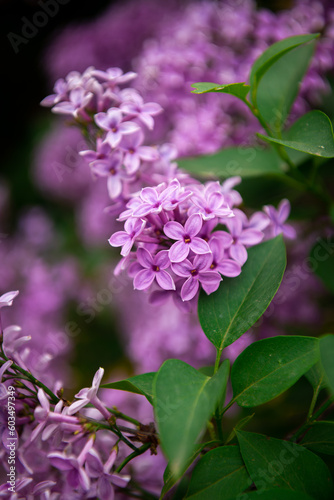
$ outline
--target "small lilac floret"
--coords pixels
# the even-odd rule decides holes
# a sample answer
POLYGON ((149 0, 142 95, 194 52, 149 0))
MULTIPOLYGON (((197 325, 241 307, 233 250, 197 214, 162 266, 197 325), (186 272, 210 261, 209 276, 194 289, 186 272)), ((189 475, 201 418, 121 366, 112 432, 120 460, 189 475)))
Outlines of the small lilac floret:
POLYGON ((135 117, 145 124, 149 130, 152 130, 154 126, 154 121, 153 117, 161 113, 162 109, 160 105, 156 103, 152 102, 145 103, 142 97, 138 94, 135 99, 131 102, 125 102, 121 104, 120 108, 123 112, 131 117, 135 117))
POLYGON ((131 134, 123 136, 121 141, 119 145, 120 149, 124 152, 124 165, 126 169, 128 174, 133 174, 139 169, 141 161, 146 161, 151 162, 156 160, 159 158, 159 154, 157 150, 152 147, 142 146, 144 139, 144 133, 140 130, 131 134))
POLYGON ((103 415, 105 419, 109 419, 111 415, 102 402, 97 396, 97 394, 104 372, 104 368, 99 368, 99 370, 95 373, 92 384, 91 388, 83 388, 74 396, 79 399, 73 403, 68 407, 67 411, 68 415, 72 415, 77 412, 84 407, 89 403, 93 404, 98 411, 103 415))
POLYGON ((107 132, 106 141, 108 141, 112 148, 118 146, 124 134, 130 134, 134 132, 139 130, 139 126, 131 121, 124 122, 122 112, 117 108, 110 108, 106 113, 102 112, 99 113, 94 116, 94 120, 99 127, 107 132))
POLYGON ((265 206, 264 209, 270 219, 271 223, 268 230, 270 237, 275 237, 282 233, 286 237, 290 239, 296 239, 296 230, 290 225, 285 223, 289 216, 291 207, 290 203, 287 199, 283 199, 280 203, 277 210, 271 205, 265 206))
POLYGON ((70 486, 75 489, 80 486, 85 490, 83 491, 88 491, 90 487, 90 479, 87 473, 83 467, 86 460, 88 454, 94 443, 94 439, 90 438, 85 445, 78 457, 74 455, 67 455, 63 452, 52 452, 48 454, 49 462, 55 467, 62 471, 67 471, 67 481, 70 486))
POLYGON ((206 254, 204 255, 196 255, 192 262, 187 259, 180 263, 176 263, 172 264, 172 269, 178 276, 187 278, 182 287, 181 292, 181 297, 184 302, 194 298, 199 288, 199 284, 201 284, 206 293, 210 294, 217 290, 222 279, 219 273, 210 269, 210 266, 212 262, 212 254, 206 254))
POLYGON ((197 214, 192 214, 187 220, 184 227, 179 223, 175 221, 167 222, 164 227, 165 234, 170 238, 178 241, 172 245, 169 251, 169 255, 170 261, 176 263, 181 262, 187 258, 191 249, 196 254, 204 254, 211 253, 210 247, 206 241, 196 236, 201 230, 203 222, 201 215, 197 214))
POLYGON ((223 242, 219 237, 215 237, 213 232, 213 237, 209 240, 209 245, 212 252, 212 262, 210 266, 210 269, 217 271, 224 276, 229 277, 235 277, 241 274, 241 265, 237 262, 232 259, 226 258, 226 251, 223 242))
POLYGON ((133 210, 132 217, 141 217, 145 216, 149 214, 158 214, 164 209, 166 205, 170 205, 174 192, 178 188, 174 183, 166 188, 165 187, 165 183, 163 183, 154 188, 152 187, 146 187, 141 190, 140 197, 142 201, 134 211, 133 210))
POLYGON ((203 193, 196 193, 192 200, 195 206, 192 210, 192 214, 195 209, 197 213, 200 213, 205 221, 210 219, 217 218, 234 217, 233 212, 227 204, 223 195, 220 190, 220 186, 218 182, 210 185, 205 189, 203 193))
POLYGON ((119 150, 114 150, 106 159, 96 160, 91 163, 91 169, 94 174, 99 177, 107 177, 107 187, 109 196, 112 200, 118 197, 122 192, 123 186, 123 182, 127 177, 125 173, 122 169, 122 154, 119 150))
POLYGON ((70 115, 77 119, 81 116, 86 119, 87 116, 84 110, 88 105, 94 96, 92 92, 88 92, 84 89, 80 87, 70 90, 69 96, 69 100, 60 102, 52 108, 52 112, 59 114, 70 115))
POLYGON ((169 273, 165 271, 170 265, 170 261, 168 255, 168 251, 166 250, 161 251, 153 257, 149 251, 144 248, 139 248, 137 252, 138 263, 144 268, 135 275, 134 282, 134 288, 138 290, 145 290, 149 288, 155 279, 160 287, 164 290, 175 290, 175 285, 173 280, 169 273))
POLYGON ((114 492, 112 484, 119 487, 126 487, 131 478, 129 475, 122 475, 115 473, 109 473, 114 464, 117 454, 118 453, 114 447, 104 466, 99 454, 93 447, 87 455, 85 466, 86 471, 90 478, 98 480, 94 485, 96 489, 95 495, 102 500, 109 500, 114 498, 114 492))
POLYGON ((243 265, 247 260, 248 256, 246 248, 253 246, 259 243, 263 240, 264 234, 257 229, 247 228, 248 222, 246 215, 238 209, 234 209, 235 218, 226 220, 225 223, 229 230, 233 238, 233 242, 229 249, 229 253, 230 257, 241 265, 243 265))
POLYGON ((143 231, 147 222, 141 219, 131 218, 126 221, 124 225, 125 231, 119 231, 115 233, 110 237, 109 242, 111 246, 116 247, 122 246, 121 254, 124 258, 129 254, 134 243, 136 239, 143 231))
POLYGON ((119 84, 127 83, 136 77, 138 75, 134 72, 128 72, 123 74, 123 72, 120 68, 114 67, 113 68, 109 68, 105 71, 98 70, 94 69, 91 71, 91 75, 96 78, 104 82, 107 82, 108 86, 112 88, 119 84))

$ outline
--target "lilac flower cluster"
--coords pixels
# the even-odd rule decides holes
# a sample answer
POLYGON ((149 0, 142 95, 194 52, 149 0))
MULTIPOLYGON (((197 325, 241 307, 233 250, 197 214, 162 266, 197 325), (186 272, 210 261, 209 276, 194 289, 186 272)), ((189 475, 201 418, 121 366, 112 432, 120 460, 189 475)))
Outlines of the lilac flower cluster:
MULTIPOLYGON (((9 472, 8 458, 10 450, 7 446, 10 436, 14 436, 16 455, 15 467, 17 479, 12 488, 9 479, 0 485, 0 498, 15 500, 39 498, 43 500, 50 499, 57 500, 74 498, 85 499, 98 497, 102 500, 109 500, 115 496, 114 488, 126 488, 131 476, 115 473, 115 461, 122 456, 122 452, 118 456, 118 443, 121 439, 124 453, 125 442, 129 447, 129 440, 115 427, 116 418, 97 395, 104 371, 101 367, 96 373, 91 387, 82 389, 71 404, 61 397, 61 390, 57 396, 26 370, 22 357, 23 345, 29 338, 20 336, 16 327, 10 326, 1 331, 2 337, 0 360, 0 415, 1 419, 0 434, 3 444, 0 453, 4 470, 9 472), (16 393, 16 429, 10 433, 7 424, 7 402, 8 390, 13 391, 14 386, 16 393), (18 384, 17 377, 22 378, 18 384)), ((0 309, 6 306, 11 306, 19 291, 6 292, 0 299, 0 309)), ((136 434, 135 428, 126 428, 129 433, 136 434)), ((137 448, 130 443, 130 453, 137 448)), ((126 416, 122 414, 120 418, 127 420, 126 416)))
POLYGON ((52 106, 53 112, 70 115, 89 137, 94 149, 79 152, 88 161, 93 176, 106 177, 109 196, 113 203, 109 210, 119 214, 118 221, 124 221, 124 231, 116 231, 108 241, 113 247, 121 247, 122 260, 116 270, 128 268, 128 273, 134 280, 134 288, 138 290, 149 290, 154 283, 164 292, 173 291, 181 302, 188 302, 195 298, 201 286, 207 294, 216 291, 223 276, 237 277, 247 259, 247 249, 263 240, 265 228, 274 235, 287 230, 282 225, 289 213, 289 203, 284 201, 284 212, 275 220, 275 208, 267 209, 267 214, 258 212, 249 219, 242 211, 233 207, 242 201, 240 196, 233 188, 242 180, 237 177, 229 179, 222 185, 218 182, 208 182, 203 185, 178 170, 166 145, 159 149, 144 145, 144 128, 152 130, 154 123, 153 117, 162 111, 160 106, 152 102, 145 103, 138 92, 130 88, 120 89, 120 85, 135 77, 133 73, 123 74, 118 67, 100 71, 92 67, 87 69, 82 75, 74 71, 64 79, 58 80, 54 88, 56 93, 41 101, 44 106, 52 106), (152 183, 159 177, 163 181, 153 188, 152 183))
MULTIPOLYGON (((333 70, 334 16, 330 3, 317 0, 297 0, 291 8, 274 13, 267 9, 257 9, 253 0, 243 0, 236 3, 227 0, 180 3, 174 2, 162 3, 146 0, 141 2, 130 1, 114 6, 93 22, 70 26, 55 39, 46 54, 45 65, 52 81, 73 70, 84 71, 88 64, 104 69, 117 65, 136 70, 140 77, 133 83, 145 99, 154 100, 164 108, 165 112, 157 117, 153 137, 155 141, 168 140, 176 146, 180 155, 215 152, 219 148, 237 144, 248 144, 250 139, 259 129, 258 123, 243 104, 232 97, 208 94, 193 98, 190 93, 190 84, 197 81, 215 81, 226 83, 247 80, 252 63, 270 44, 289 36, 320 31, 322 35, 317 44, 317 51, 304 81, 294 107, 294 116, 300 116, 319 100, 330 89, 325 75, 333 70)), ((77 154, 78 141, 72 128, 66 132, 57 128, 41 145, 37 154, 35 175, 39 185, 57 197, 77 200, 80 220, 94 212, 98 197, 82 196, 83 186, 90 192, 87 177, 77 154), (75 153, 75 169, 65 153, 67 147, 75 153)))

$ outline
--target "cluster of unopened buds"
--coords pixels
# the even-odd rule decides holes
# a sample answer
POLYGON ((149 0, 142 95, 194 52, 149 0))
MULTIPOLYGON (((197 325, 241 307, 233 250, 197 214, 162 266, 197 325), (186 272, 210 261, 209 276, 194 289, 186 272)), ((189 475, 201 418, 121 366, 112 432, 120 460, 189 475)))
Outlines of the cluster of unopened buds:
POLYGON ((42 105, 53 106, 54 112, 71 116, 82 129, 94 148, 80 152, 89 164, 94 177, 107 177, 107 189, 113 204, 106 209, 124 223, 124 230, 115 232, 108 241, 113 247, 121 247, 122 259, 114 273, 127 269, 136 290, 151 290, 150 301, 154 303, 162 302, 171 295, 182 309, 190 309, 189 302, 196 299, 200 286, 209 294, 218 289, 222 276, 237 277, 247 259, 247 248, 257 244, 282 232, 288 237, 294 237, 294 229, 285 223, 290 211, 290 204, 284 199, 278 210, 270 206, 248 218, 245 213, 236 207, 242 203, 241 195, 233 188, 242 180, 238 177, 232 177, 223 183, 209 182, 203 185, 178 168, 174 160, 176 156, 175 148, 168 143, 156 148, 144 145, 145 129, 153 130, 155 116, 163 110, 157 103, 145 103, 139 93, 133 88, 120 89, 120 85, 128 82, 135 77, 135 73, 124 73, 118 68, 111 68, 105 71, 89 68, 82 74, 72 71, 67 77, 56 82, 55 93, 42 101, 42 105))

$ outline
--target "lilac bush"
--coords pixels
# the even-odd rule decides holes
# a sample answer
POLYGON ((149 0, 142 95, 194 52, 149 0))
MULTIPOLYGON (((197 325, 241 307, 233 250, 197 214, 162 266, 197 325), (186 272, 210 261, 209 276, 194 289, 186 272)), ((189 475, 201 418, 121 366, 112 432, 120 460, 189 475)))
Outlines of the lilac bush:
MULTIPOLYGON (((71 401, 65 398, 58 380, 45 381, 44 377, 42 359, 34 366, 28 345, 41 340, 21 332, 20 326, 1 327, 1 400, 18 395, 16 435, 19 479, 15 484, 15 493, 2 484, 0 496, 11 498, 107 498, 134 496, 148 499, 169 492, 197 455, 201 457, 193 472, 188 493, 196 492, 196 481, 207 458, 226 453, 231 460, 240 448, 245 476, 237 487, 230 485, 230 499, 239 494, 254 496, 262 487, 246 451, 246 439, 270 456, 260 435, 239 431, 246 421, 241 421, 228 438, 222 434, 222 417, 235 402, 245 408, 263 404, 281 394, 319 362, 319 348, 330 385, 334 384, 324 355, 326 338, 284 336, 253 343, 254 330, 241 337, 266 310, 280 283, 286 263, 281 235, 294 241, 298 231, 287 222, 291 206, 286 198, 276 207, 267 203, 260 212, 248 212, 236 187, 248 173, 222 180, 199 181, 177 165, 176 156, 215 151, 218 147, 248 141, 249 132, 264 129, 278 159, 278 174, 322 201, 327 215, 332 203, 330 196, 318 183, 314 187, 298 166, 281 145, 312 155, 298 135, 293 145, 260 115, 254 95, 248 102, 246 94, 257 90, 251 73, 249 86, 238 82, 239 95, 225 85, 247 77, 252 63, 268 43, 288 35, 327 28, 327 35, 319 44, 317 62, 312 64, 287 124, 308 110, 310 95, 327 89, 319 75, 331 68, 331 13, 318 3, 299 2, 287 18, 286 12, 274 17, 266 11, 254 11, 252 3, 244 1, 237 12, 229 3, 197 3, 182 9, 182 17, 162 29, 159 40, 146 45, 134 64, 141 70, 137 84, 135 73, 106 65, 73 71, 56 82, 53 93, 41 102, 57 114, 67 117, 86 139, 84 144, 76 142, 75 153, 87 163, 90 176, 78 176, 77 199, 90 197, 89 181, 94 181, 95 195, 80 216, 89 241, 91 237, 90 227, 100 235, 106 230, 100 211, 109 216, 109 243, 121 253, 114 271, 116 278, 125 271, 139 299, 131 299, 126 286, 117 299, 130 334, 126 349, 139 375, 106 386, 143 395, 154 407, 154 418, 146 402, 137 404, 135 418, 121 412, 114 406, 118 396, 98 392, 104 371, 101 367, 96 373, 91 387, 82 388, 71 401), (195 84, 199 107, 184 92, 186 82, 203 79, 224 81, 224 84, 195 84), (248 38, 251 32, 251 21, 257 21, 259 33, 250 49, 244 51, 236 27, 248 38), (155 455, 160 444, 169 463, 162 482, 164 458, 148 460, 145 451, 155 455), (236 53, 232 75, 223 74, 223 58, 231 62, 236 53), (217 25, 222 17, 229 20, 217 41, 217 25), (204 434, 209 436, 198 451, 193 444, 204 434), (227 385, 230 359, 235 361, 231 375, 232 390, 227 385), (250 118, 241 106, 246 103, 255 116, 250 118), (149 423, 137 420, 140 413, 149 415, 149 423), (194 43, 190 36, 195 27, 200 35, 194 43), (274 377, 272 382, 257 388, 266 377, 274 377), (205 338, 194 313, 197 308, 205 338), (237 435, 238 447, 227 445, 237 435), (232 41, 231 51, 226 49, 226 40, 232 41), (126 467, 131 474, 118 474, 126 467), (232 96, 214 95, 223 91, 232 96), (247 387, 249 377, 256 380, 247 387), (119 425, 120 419, 131 425, 119 425), (161 143, 167 136, 171 143, 161 143), (212 87, 202 91, 200 85, 212 87), (176 355, 184 361, 170 359, 176 355), (282 376, 273 375, 283 369, 282 376)), ((291 437, 296 455, 304 435, 332 403, 332 396, 315 413, 315 406, 326 376, 316 381, 307 420, 291 437)), ((303 491, 313 497, 320 490, 322 498, 331 498, 332 484, 325 465, 308 455, 324 486, 307 483, 303 491)), ((18 292, 9 292, 0 297, 0 307, 11 305, 18 292)), ((327 143, 322 153, 317 156, 333 158, 327 143)), ((268 321, 265 337, 277 332, 268 321)), ((7 438, 5 407, 2 440, 7 438)), ((300 46, 313 40, 301 37, 300 46)), ((290 438, 271 445, 283 446, 290 438)), ((315 132, 312 145, 319 148, 315 132)), ((131 404, 121 398, 125 408, 131 404)), ((310 475, 305 467, 304 479, 310 475)))

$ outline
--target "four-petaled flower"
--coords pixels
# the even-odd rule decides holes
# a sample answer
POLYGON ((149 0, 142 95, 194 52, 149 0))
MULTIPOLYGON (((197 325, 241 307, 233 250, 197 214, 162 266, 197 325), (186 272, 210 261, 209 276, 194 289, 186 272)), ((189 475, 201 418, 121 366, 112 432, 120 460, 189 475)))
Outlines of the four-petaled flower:
POLYGON ((116 247, 122 246, 121 254, 124 258, 129 254, 134 243, 136 239, 143 231, 146 224, 146 220, 131 218, 126 221, 124 225, 125 231, 119 231, 115 233, 110 237, 109 242, 111 246, 116 247))
POLYGON ((152 130, 154 126, 154 120, 152 117, 161 113, 162 109, 160 105, 156 103, 152 102, 145 103, 142 97, 138 94, 132 102, 125 102, 120 105, 120 109, 126 114, 130 115, 132 117, 136 117, 143 123, 147 126, 149 130, 152 130))
POLYGON ((107 187, 110 198, 113 199, 117 198, 121 194, 123 187, 123 180, 127 177, 122 169, 122 152, 115 150, 105 159, 101 160, 97 160, 92 163, 92 172, 98 176, 107 177, 107 187))
POLYGON ((67 472, 67 481, 70 486, 75 489, 80 486, 85 490, 83 491, 88 491, 90 487, 90 479, 87 473, 83 467, 87 457, 87 455, 94 443, 93 438, 90 438, 77 458, 75 455, 68 455, 63 452, 52 452, 47 455, 49 459, 51 464, 52 465, 62 471, 67 472))
POLYGON ((264 207, 265 212, 266 212, 270 219, 271 223, 268 229, 269 231, 270 237, 275 237, 283 232, 283 235, 290 239, 296 238, 296 232, 294 228, 290 225, 285 223, 285 222, 289 216, 291 207, 289 202, 287 199, 283 199, 280 203, 277 209, 270 205, 264 207))
POLYGON ((152 147, 146 146, 142 146, 144 138, 143 132, 140 130, 128 135, 124 135, 119 145, 119 146, 124 153, 124 158, 123 162, 128 174, 132 174, 136 172, 139 168, 141 161, 146 161, 150 162, 158 159, 159 155, 158 151, 152 147))
POLYGON ((175 285, 173 280, 169 273, 165 270, 170 266, 170 262, 167 250, 162 250, 153 257, 149 251, 144 248, 139 248, 137 252, 137 258, 140 265, 144 268, 137 273, 134 279, 134 288, 138 290, 145 290, 149 288, 155 279, 161 288, 165 290, 175 290, 175 285))
POLYGON ((229 249, 229 254, 231 258, 243 265, 247 261, 248 256, 246 248, 257 244, 261 242, 264 236, 262 232, 257 229, 247 228, 248 222, 246 215, 238 209, 233 209, 236 217, 232 219, 227 219, 224 223, 228 228, 233 238, 233 242, 229 249))
POLYGON ((196 255, 192 262, 187 259, 182 262, 172 264, 172 269, 178 276, 187 278, 182 287, 181 292, 181 297, 184 302, 194 298, 199 288, 200 283, 205 291, 209 294, 217 290, 222 279, 219 273, 210 269, 210 266, 212 262, 212 254, 206 254, 204 255, 196 255))
POLYGON ((226 257, 226 251, 224 245, 222 241, 219 237, 215 237, 213 232, 213 237, 209 240, 209 245, 212 252, 212 262, 210 266, 210 269, 217 271, 224 276, 229 277, 234 277, 238 276, 241 272, 241 265, 237 262, 230 258, 226 257))
POLYGON ((93 92, 87 92, 83 87, 79 87, 70 91, 68 101, 63 101, 58 103, 52 108, 52 112, 60 114, 71 115, 76 119, 80 117, 80 115, 87 119, 87 116, 84 110, 88 105, 93 97, 93 92))
POLYGON ((89 452, 86 459, 85 468, 90 478, 98 480, 94 485, 94 496, 95 496, 102 500, 111 500, 115 498, 115 494, 112 485, 113 484, 118 487, 126 487, 131 478, 129 475, 122 475, 115 473, 111 473, 110 471, 113 466, 118 453, 114 447, 107 461, 103 464, 99 455, 93 447, 89 452))
POLYGON ((206 190, 202 195, 196 193, 193 198, 193 202, 195 206, 193 210, 201 214, 204 220, 209 220, 215 218, 234 217, 233 211, 229 207, 226 203, 223 194, 217 191, 210 192, 210 190, 206 190))
POLYGON ((130 134, 139 130, 139 126, 131 121, 122 121, 123 117, 122 112, 117 108, 110 108, 107 113, 101 112, 96 114, 94 118, 97 125, 101 128, 107 132, 106 139, 110 144, 114 149, 117 145, 118 146, 124 134, 130 134))
POLYGON ((208 243, 196 235, 200 232, 203 223, 201 215, 197 214, 192 214, 187 220, 184 227, 179 223, 175 221, 167 222, 164 227, 165 234, 170 238, 178 241, 172 245, 169 251, 169 257, 170 261, 176 263, 181 262, 187 258, 190 250, 191 250, 196 254, 204 254, 211 253, 208 243))
POLYGON ((151 213, 156 214, 160 213, 166 204, 170 203, 174 192, 177 188, 177 186, 173 184, 165 189, 165 184, 163 183, 154 188, 150 187, 143 188, 140 195, 142 202, 133 212, 132 215, 134 217, 142 217, 147 215, 151 213))

